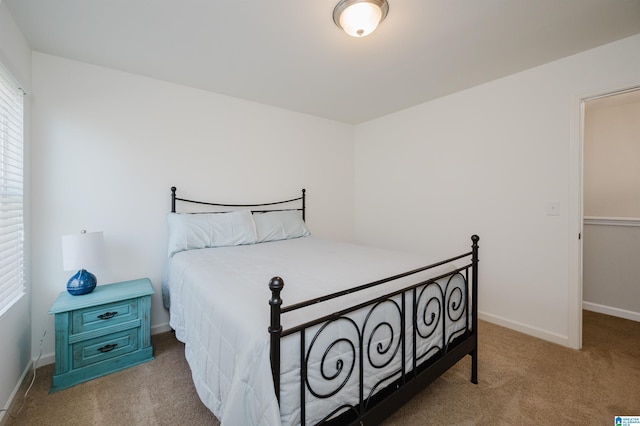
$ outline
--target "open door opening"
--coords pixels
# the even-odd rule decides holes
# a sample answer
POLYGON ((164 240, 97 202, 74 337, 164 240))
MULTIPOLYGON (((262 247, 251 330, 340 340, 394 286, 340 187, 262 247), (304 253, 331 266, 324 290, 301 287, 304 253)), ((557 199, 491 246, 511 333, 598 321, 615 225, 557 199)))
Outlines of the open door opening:
POLYGON ((580 348, 582 344, 582 309, 640 321, 640 284, 636 281, 640 273, 640 264, 634 260, 632 253, 638 253, 640 242, 640 88, 636 87, 592 97, 580 99, 580 133, 577 157, 579 206, 577 256, 577 294, 579 302, 575 304, 576 312, 572 312, 577 330, 573 346, 580 348))

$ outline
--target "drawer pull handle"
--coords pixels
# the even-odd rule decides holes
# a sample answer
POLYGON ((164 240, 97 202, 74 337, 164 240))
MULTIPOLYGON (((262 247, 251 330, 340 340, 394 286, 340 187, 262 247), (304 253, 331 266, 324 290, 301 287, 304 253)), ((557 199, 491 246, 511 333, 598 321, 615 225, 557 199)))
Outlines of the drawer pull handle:
POLYGON ((113 344, 108 344, 102 347, 98 348, 98 351, 102 353, 110 352, 111 351, 115 349, 118 345, 117 343, 113 344))
POLYGON ((98 316, 98 318, 102 320, 106 320, 112 318, 118 314, 117 310, 112 312, 107 312, 98 316))

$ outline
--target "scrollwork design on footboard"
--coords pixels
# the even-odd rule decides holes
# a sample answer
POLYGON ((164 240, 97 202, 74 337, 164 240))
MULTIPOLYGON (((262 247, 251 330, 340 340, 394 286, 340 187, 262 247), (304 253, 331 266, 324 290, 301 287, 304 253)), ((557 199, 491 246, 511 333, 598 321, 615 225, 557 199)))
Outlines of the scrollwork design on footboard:
POLYGON ((374 312, 380 307, 386 305, 390 305, 396 309, 393 312, 398 314, 398 320, 401 322, 402 311, 399 305, 393 300, 388 299, 375 305, 368 314, 363 327, 364 331, 363 336, 368 336, 366 345, 369 364, 375 368, 383 368, 389 364, 398 352, 401 340, 399 336, 400 327, 394 327, 389 320, 384 320, 373 326, 373 330, 368 334, 366 333, 367 327, 372 320, 374 312), (375 346, 375 353, 372 352, 375 346), (388 354, 392 356, 386 356, 388 354))
POLYGON ((404 304, 404 294, 397 297, 400 301, 394 299, 386 299, 375 304, 368 313, 363 326, 363 340, 360 345, 366 352, 368 365, 363 368, 369 367, 383 373, 387 369, 385 374, 371 374, 378 379, 374 383, 366 384, 363 376, 360 388, 369 395, 365 398, 365 409, 372 395, 382 386, 403 373, 402 362, 402 349, 406 334, 401 331, 405 329, 404 304), (383 318, 376 317, 376 313, 384 310, 383 318), (371 331, 367 332, 370 327, 371 331))
POLYGON ((451 276, 448 281, 445 292, 447 304, 447 315, 448 323, 451 328, 447 336, 446 345, 448 346, 459 336, 469 331, 469 319, 467 314, 469 311, 468 307, 469 303, 467 278, 460 273, 451 276))
MULTIPOLYGON (((338 394, 352 381, 356 383, 359 396, 352 404, 340 404, 325 417, 324 421, 345 410, 357 410, 359 401, 364 400, 365 405, 372 395, 382 386, 400 377, 402 370, 401 349, 405 334, 400 331, 404 328, 403 303, 390 297, 352 313, 323 323, 313 335, 303 360, 302 379, 306 385, 306 391, 317 398, 328 399, 338 394), (393 363, 393 368, 387 368, 393 363)), ((405 299, 402 294, 395 299, 405 299)), ((303 394, 302 399, 307 400, 303 394)))
POLYGON ((417 345, 420 346, 420 341, 432 341, 427 350, 416 354, 416 361, 430 357, 434 354, 446 352, 447 348, 456 338, 469 330, 468 318, 463 316, 470 311, 467 306, 469 301, 467 279, 464 275, 458 272, 437 281, 430 282, 420 288, 416 289, 416 314, 413 319, 415 328, 417 345))
POLYGON ((351 381, 357 382, 359 398, 351 404, 338 404, 324 420, 329 419, 342 411, 351 410, 357 412, 360 403, 366 411, 369 402, 378 391, 410 374, 414 374, 417 366, 436 355, 445 353, 456 338, 468 331, 469 321, 465 313, 469 312, 467 278, 458 271, 436 281, 429 281, 381 300, 340 317, 323 323, 312 337, 304 358, 303 378, 308 392, 316 398, 329 399, 343 391, 351 381))
POLYGON ((431 355, 442 351, 442 346, 438 340, 432 337, 442 330, 443 300, 443 294, 442 289, 437 282, 431 282, 414 290, 415 312, 413 316, 415 335, 415 342, 421 339, 424 341, 435 340, 435 344, 429 347, 421 354, 416 348, 416 353, 414 366, 422 359, 431 355))
MULTIPOLYGON (((471 258, 471 263, 458 267, 453 266, 439 275, 404 287, 398 285, 390 287, 389 293, 296 326, 283 331, 279 323, 282 282, 272 282, 272 321, 269 330, 272 335, 272 369, 274 373, 274 386, 279 396, 279 354, 280 338, 299 336, 300 351, 295 354, 299 363, 299 383, 287 385, 287 400, 291 401, 292 392, 299 385, 300 416, 294 417, 304 424, 337 420, 340 424, 358 419, 374 419, 380 413, 388 414, 385 407, 397 407, 402 396, 416 393, 416 387, 432 381, 461 358, 469 354, 472 358, 471 381, 477 384, 477 236, 473 236, 472 251, 436 264, 341 292, 282 308, 284 313, 350 294, 465 258, 471 258), (315 407, 319 400, 323 400, 321 412, 307 413, 307 407, 315 407)), ((286 376, 298 375, 293 368, 286 376)))
POLYGON ((353 320, 347 317, 342 317, 335 320, 324 323, 313 337, 306 353, 303 372, 307 372, 304 377, 308 391, 317 398, 328 398, 338 393, 348 382, 357 363, 357 353, 358 341, 348 337, 333 338, 332 332, 343 323, 359 336, 358 326, 353 320), (320 374, 309 377, 308 371, 314 372, 313 365, 308 365, 319 359, 317 366, 320 374), (328 342, 322 342, 324 336, 328 337, 328 342), (322 354, 314 356, 316 350, 322 354))

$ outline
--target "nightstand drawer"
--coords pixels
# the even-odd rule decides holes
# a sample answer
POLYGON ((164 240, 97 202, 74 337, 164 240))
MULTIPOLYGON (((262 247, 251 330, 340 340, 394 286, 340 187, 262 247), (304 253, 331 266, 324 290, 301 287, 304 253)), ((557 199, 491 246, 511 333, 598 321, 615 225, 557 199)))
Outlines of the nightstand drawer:
POLYGON ((95 307, 91 307, 75 311, 73 311, 72 318, 72 327, 71 334, 75 334, 98 329, 128 321, 138 319, 139 315, 138 303, 138 299, 131 299, 102 305, 95 307))
POLYGON ((138 350, 139 346, 138 336, 139 332, 139 327, 119 332, 76 343, 73 346, 73 368, 79 368, 129 353, 138 350))

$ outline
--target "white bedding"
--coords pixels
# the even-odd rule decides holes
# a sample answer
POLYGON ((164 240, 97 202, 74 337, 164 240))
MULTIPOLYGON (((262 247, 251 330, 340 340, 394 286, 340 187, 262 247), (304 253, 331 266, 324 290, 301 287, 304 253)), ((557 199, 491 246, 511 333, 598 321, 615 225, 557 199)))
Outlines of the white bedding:
MULTIPOLYGON (((203 402, 221 421, 222 425, 265 425, 300 424, 299 338, 296 334, 282 340, 281 405, 279 409, 271 375, 268 326, 270 318, 268 300, 272 296, 267 284, 273 276, 281 276, 286 284, 281 295, 285 306, 427 265, 433 260, 414 255, 322 240, 313 236, 251 245, 193 250, 177 253, 170 259, 166 277, 166 289, 170 294, 170 324, 179 340, 185 343, 186 358, 190 366, 196 389, 203 402)), ((357 398, 357 373, 348 380, 348 386, 330 399, 317 399, 307 392, 306 421, 311 424, 317 422, 346 399, 357 398)), ((319 313, 329 313, 364 300, 365 295, 358 293, 301 310, 283 315, 283 328, 311 320, 319 313)), ((449 337, 465 320, 464 315, 459 321, 448 324, 446 330, 439 326, 434 334, 417 349, 419 353, 427 351, 432 342, 442 342, 442 333, 449 337)), ((317 389, 329 392, 328 383, 317 384, 319 373, 309 367, 309 382, 317 389)), ((375 314, 392 322, 398 317, 392 305, 390 311, 379 310, 375 314)), ((334 365, 340 351, 349 347, 342 343, 335 346, 330 365, 334 365)), ((346 337, 354 333, 346 323, 339 326, 341 336, 346 337)), ((397 287, 418 281, 413 277, 393 285, 397 287)), ((377 331, 382 343, 386 344, 384 327, 377 331)), ((410 368, 409 349, 404 363, 410 368)), ((312 334, 306 340, 306 348, 310 345, 312 334)), ((424 278, 435 276, 431 270, 424 278)), ((371 379, 380 373, 371 371, 371 379)), ((364 314, 353 314, 361 320, 364 314)), ((365 397, 371 386, 366 385, 365 397)), ((387 286, 384 293, 388 293, 391 287, 387 286)), ((326 332, 319 340, 327 338, 326 332)))

